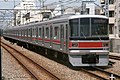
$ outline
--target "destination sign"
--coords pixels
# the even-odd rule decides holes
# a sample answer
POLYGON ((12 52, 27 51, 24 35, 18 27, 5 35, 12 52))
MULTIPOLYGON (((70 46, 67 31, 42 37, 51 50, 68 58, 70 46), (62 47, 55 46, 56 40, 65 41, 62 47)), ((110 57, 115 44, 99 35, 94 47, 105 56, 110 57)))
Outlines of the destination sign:
POLYGON ((94 24, 98 23, 97 24, 103 23, 107 23, 109 21, 106 19, 92 19, 92 23, 94 24))

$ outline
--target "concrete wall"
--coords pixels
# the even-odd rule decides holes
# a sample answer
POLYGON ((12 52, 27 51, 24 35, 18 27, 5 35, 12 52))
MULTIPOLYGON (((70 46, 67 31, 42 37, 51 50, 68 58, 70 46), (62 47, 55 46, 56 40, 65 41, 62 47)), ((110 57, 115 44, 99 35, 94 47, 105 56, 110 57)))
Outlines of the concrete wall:
POLYGON ((115 52, 120 53, 120 39, 111 39, 110 42, 110 50, 111 52, 115 52))

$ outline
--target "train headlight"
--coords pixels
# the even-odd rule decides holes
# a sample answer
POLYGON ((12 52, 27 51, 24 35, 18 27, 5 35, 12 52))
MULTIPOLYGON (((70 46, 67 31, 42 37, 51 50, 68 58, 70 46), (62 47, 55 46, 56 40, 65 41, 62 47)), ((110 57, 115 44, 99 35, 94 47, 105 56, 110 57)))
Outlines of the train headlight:
POLYGON ((78 43, 77 42, 73 42, 72 45, 72 47, 78 47, 78 43))
POLYGON ((109 43, 107 42, 103 42, 103 47, 108 47, 109 45, 109 43))

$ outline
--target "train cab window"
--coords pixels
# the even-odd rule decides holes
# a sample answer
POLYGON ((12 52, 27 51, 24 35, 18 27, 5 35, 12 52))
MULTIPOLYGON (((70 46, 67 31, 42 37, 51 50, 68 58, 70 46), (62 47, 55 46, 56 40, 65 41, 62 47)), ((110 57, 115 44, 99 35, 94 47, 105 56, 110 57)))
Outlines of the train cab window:
POLYGON ((90 36, 90 19, 88 18, 81 18, 80 21, 80 36, 83 37, 90 36))
POLYGON ((59 27, 54 27, 54 39, 59 39, 59 27))
POLYGON ((71 36, 78 36, 79 24, 78 26, 79 22, 79 19, 71 19, 70 22, 70 32, 71 36))
POLYGON ((42 35, 42 30, 43 29, 39 28, 39 32, 38 37, 41 37, 42 35))
POLYGON ((92 18, 91 21, 91 30, 92 36, 99 36, 97 35, 102 36, 107 36, 108 34, 108 19, 104 19, 96 18, 92 18))
POLYGON ((45 38, 49 38, 49 28, 47 26, 46 31, 46 33, 45 38))

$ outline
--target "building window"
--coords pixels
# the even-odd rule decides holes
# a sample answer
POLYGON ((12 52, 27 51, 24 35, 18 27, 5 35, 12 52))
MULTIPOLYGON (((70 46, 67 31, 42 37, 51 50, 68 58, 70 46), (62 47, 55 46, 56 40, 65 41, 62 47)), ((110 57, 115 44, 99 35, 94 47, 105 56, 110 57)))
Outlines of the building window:
POLYGON ((87 8, 86 9, 87 14, 89 14, 90 10, 91 9, 87 8))
POLYGON ((110 24, 109 27, 109 34, 113 34, 113 28, 114 24, 110 24))
POLYGON ((109 17, 114 17, 114 11, 109 11, 109 17))
POLYGON ((114 0, 109 0, 109 4, 114 4, 114 0))

